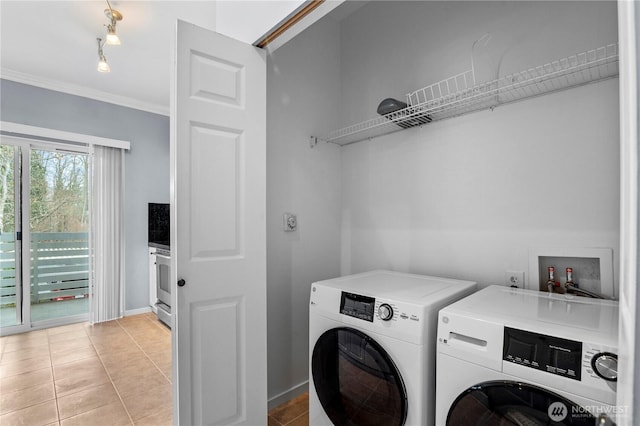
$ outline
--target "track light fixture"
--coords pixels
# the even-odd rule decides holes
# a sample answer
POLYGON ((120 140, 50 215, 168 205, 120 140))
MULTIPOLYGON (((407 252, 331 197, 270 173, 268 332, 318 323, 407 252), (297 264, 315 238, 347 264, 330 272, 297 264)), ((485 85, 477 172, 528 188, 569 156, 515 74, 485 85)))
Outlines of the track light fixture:
POLYGON ((123 20, 123 15, 118 11, 112 8, 108 0, 106 0, 108 8, 103 11, 109 20, 109 24, 104 26, 107 28, 107 32, 104 43, 101 38, 97 37, 98 47, 98 52, 99 60, 97 70, 102 73, 106 73, 110 72, 110 67, 103 52, 103 48, 105 44, 110 45, 120 45, 121 42, 116 32, 116 28, 117 22, 123 20))
POLYGON ((110 67, 103 52, 102 48, 104 44, 101 38, 97 38, 98 48, 98 52, 99 60, 97 68, 98 72, 105 73, 109 73, 110 71, 110 67))
POLYGON ((108 32, 106 38, 106 44, 111 45, 120 45, 121 43, 119 37, 116 33, 116 26, 117 22, 123 20, 123 15, 118 11, 112 8, 108 0, 106 0, 108 8, 103 11, 107 17, 110 21, 110 25, 106 25, 108 32))

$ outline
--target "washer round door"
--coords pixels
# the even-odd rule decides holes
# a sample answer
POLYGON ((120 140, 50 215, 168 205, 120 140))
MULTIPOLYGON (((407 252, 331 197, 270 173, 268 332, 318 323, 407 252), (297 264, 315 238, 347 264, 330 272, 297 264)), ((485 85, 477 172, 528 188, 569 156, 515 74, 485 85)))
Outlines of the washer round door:
POLYGON ((311 363, 313 379, 317 395, 326 414, 335 426, 350 425, 371 425, 400 426, 404 424, 407 414, 407 400, 405 387, 399 372, 389 355, 375 340, 358 330, 350 328, 335 328, 327 331, 321 335, 314 346, 311 363))
POLYGON ((571 401, 550 391, 531 385, 518 382, 504 381, 493 381, 479 384, 468 389, 458 396, 450 408, 447 418, 446 426, 501 425, 529 425, 534 426, 559 425, 616 425, 613 421, 594 407, 582 407, 571 401))

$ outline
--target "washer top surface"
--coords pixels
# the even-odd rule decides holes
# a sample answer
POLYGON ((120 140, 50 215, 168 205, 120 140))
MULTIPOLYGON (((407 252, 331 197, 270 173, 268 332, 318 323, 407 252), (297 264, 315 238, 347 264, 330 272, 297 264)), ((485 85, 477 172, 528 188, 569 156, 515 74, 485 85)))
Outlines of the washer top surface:
POLYGON ((479 319, 502 323, 506 325, 532 327, 542 331, 549 330, 563 330, 567 333, 578 333, 582 336, 598 336, 617 337, 619 305, 617 301, 550 293, 521 289, 514 289, 496 285, 492 285, 446 307, 443 311, 461 314, 479 319))
POLYGON ((415 304, 427 307, 440 302, 445 299, 449 299, 462 291, 466 291, 476 286, 475 282, 429 276, 410 274, 384 270, 371 271, 327 280, 314 283, 314 285, 319 285, 368 296, 391 299, 401 302, 415 304))

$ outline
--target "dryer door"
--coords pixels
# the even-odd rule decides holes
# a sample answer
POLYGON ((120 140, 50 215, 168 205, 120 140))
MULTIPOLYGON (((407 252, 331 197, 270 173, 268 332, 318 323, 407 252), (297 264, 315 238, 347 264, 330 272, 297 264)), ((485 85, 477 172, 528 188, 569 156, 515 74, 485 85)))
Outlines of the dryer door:
POLYGON ((468 389, 457 397, 450 409, 447 418, 447 426, 498 425, 529 425, 533 426, 552 425, 614 425, 613 421, 595 407, 582 407, 563 397, 544 389, 519 382, 503 381, 493 381, 479 384, 468 389))
POLYGON ((312 374, 318 398, 328 417, 336 426, 349 425, 404 425, 407 413, 407 402, 405 386, 397 368, 385 350, 370 337, 358 330, 349 328, 337 328, 326 331, 316 342, 312 355, 312 374))

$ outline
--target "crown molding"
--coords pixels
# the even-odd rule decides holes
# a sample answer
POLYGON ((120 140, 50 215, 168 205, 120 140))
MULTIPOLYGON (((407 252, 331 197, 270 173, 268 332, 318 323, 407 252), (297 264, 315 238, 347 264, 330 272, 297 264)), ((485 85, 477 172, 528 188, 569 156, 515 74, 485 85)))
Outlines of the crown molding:
POLYGON ((69 94, 126 107, 166 116, 169 116, 169 106, 146 102, 129 97, 117 95, 110 93, 56 80, 44 78, 2 67, 0 70, 0 78, 41 88, 69 94))

